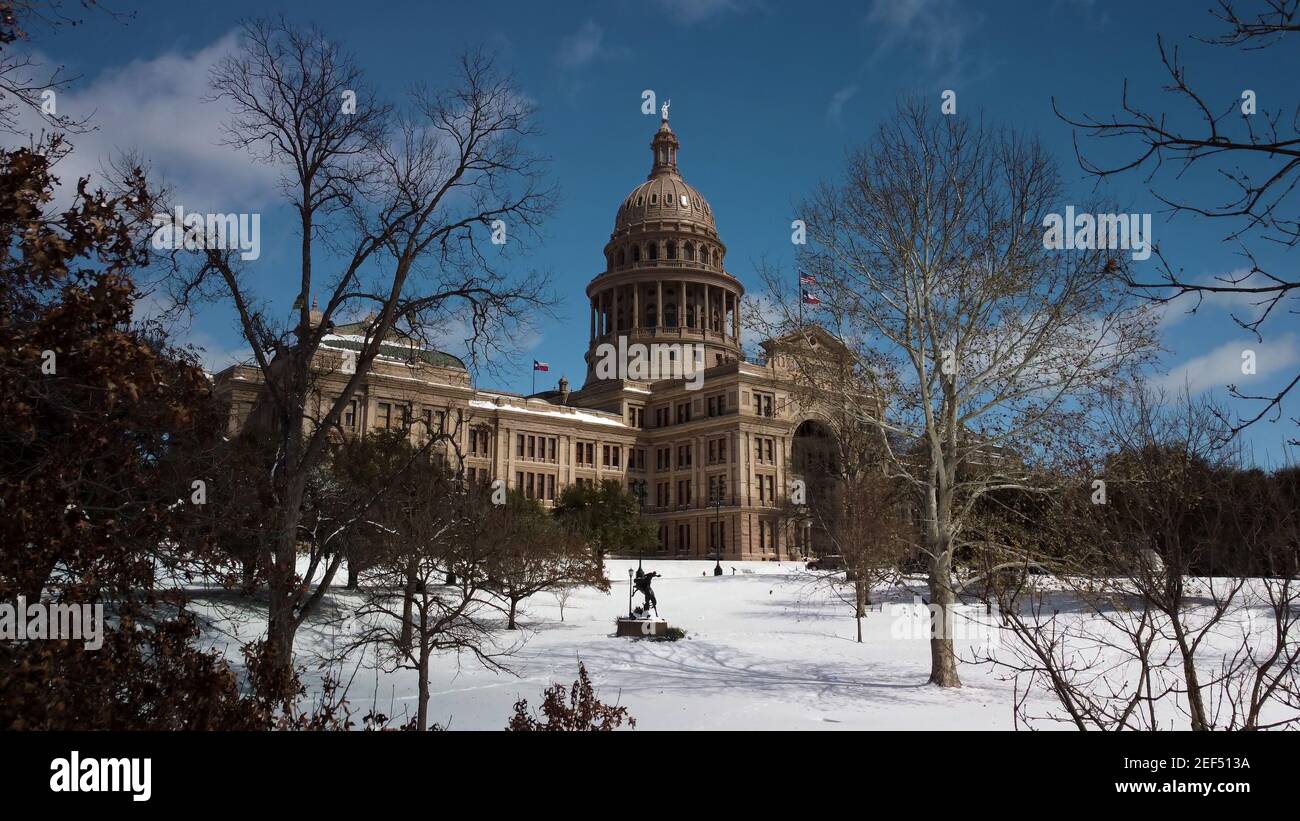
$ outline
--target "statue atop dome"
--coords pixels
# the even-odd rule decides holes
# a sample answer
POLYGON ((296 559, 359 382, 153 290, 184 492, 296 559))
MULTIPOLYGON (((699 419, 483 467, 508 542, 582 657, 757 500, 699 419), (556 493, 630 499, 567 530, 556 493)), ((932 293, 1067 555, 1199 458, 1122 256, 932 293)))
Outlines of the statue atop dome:
POLYGON ((670 98, 663 103, 661 110, 661 117, 663 122, 668 122, 669 118, 669 109, 671 102, 670 98))

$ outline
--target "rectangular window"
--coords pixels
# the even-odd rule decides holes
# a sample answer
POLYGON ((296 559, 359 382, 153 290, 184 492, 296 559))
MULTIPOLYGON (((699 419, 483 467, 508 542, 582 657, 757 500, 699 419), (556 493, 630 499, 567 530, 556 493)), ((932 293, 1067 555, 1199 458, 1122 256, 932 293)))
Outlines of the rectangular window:
POLYGON ((556 497, 555 492, 555 475, 547 475, 547 491, 546 498, 553 501, 556 497))
POLYGON ((377 422, 376 427, 382 429, 389 429, 391 424, 391 407, 389 403, 378 403, 377 408, 377 422))
POLYGON ((517 434, 517 458, 523 458, 525 454, 525 436, 522 434, 517 434))
POLYGON ((357 401, 352 399, 344 411, 344 426, 351 430, 355 430, 357 425, 357 401))

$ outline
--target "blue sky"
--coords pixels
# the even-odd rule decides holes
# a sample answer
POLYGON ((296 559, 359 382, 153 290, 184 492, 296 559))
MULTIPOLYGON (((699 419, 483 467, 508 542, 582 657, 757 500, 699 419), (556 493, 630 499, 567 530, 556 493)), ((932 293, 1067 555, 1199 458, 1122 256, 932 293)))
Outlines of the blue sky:
MULTIPOLYGON (((649 171, 648 142, 658 120, 639 111, 644 88, 671 100, 683 175, 711 201, 733 273, 754 290, 754 262, 790 263, 793 204, 820 180, 837 177, 846 147, 865 140, 901 94, 938 98, 944 89, 956 90, 959 110, 1034 133, 1057 155, 1079 201, 1093 192, 1074 159, 1071 128, 1052 115, 1051 98, 1070 113, 1116 113, 1125 77, 1132 97, 1155 109, 1182 110, 1164 93, 1155 34, 1185 49, 1191 83, 1225 108, 1251 88, 1263 109, 1295 105, 1300 53, 1293 43, 1254 53, 1206 45, 1190 38, 1218 31, 1205 3, 1086 0, 980 3, 951 0, 872 0, 854 3, 788 3, 741 0, 616 0, 604 3, 240 2, 175 4, 145 0, 132 20, 88 15, 85 24, 37 41, 40 57, 81 77, 60 101, 62 114, 92 113, 100 130, 77 140, 78 153, 64 174, 87 172, 114 149, 135 146, 187 197, 214 210, 261 211, 263 252, 255 268, 265 292, 287 311, 295 290, 292 229, 267 169, 216 145, 221 114, 202 102, 207 64, 233 47, 233 29, 240 18, 273 12, 316 25, 345 44, 380 91, 396 99, 414 81, 440 85, 457 50, 480 43, 495 50, 539 108, 544 134, 533 147, 549 157, 562 200, 528 266, 550 271, 562 300, 555 320, 544 323, 516 373, 481 379, 482 386, 527 391, 531 356, 551 363, 550 377, 581 381, 587 319, 582 288, 599 271, 617 204, 649 171)), ((1187 318, 1177 304, 1165 318, 1166 383, 1221 394, 1224 382, 1245 380, 1236 372, 1242 348, 1256 349, 1260 370, 1246 386, 1259 393, 1284 383, 1300 368, 1300 323, 1283 312, 1269 322, 1262 346, 1231 324, 1228 312, 1250 307, 1224 299, 1187 318)), ((1193 279, 1223 274, 1244 265, 1236 246, 1222 242, 1229 226, 1184 218, 1166 221, 1142 174, 1128 174, 1099 190, 1134 211, 1155 213, 1155 242, 1193 279)), ((206 349, 209 365, 222 365, 241 348, 231 315, 217 306, 193 318, 188 337, 206 349)), ((1275 464, 1284 457, 1282 442, 1297 431, 1284 420, 1257 424, 1246 440, 1257 460, 1275 464)), ((1194 195, 1220 191, 1202 174, 1169 189, 1194 195)), ((1264 261, 1294 267, 1296 254, 1273 251, 1264 261)), ((1087 143, 1104 160, 1114 148, 1087 143)))

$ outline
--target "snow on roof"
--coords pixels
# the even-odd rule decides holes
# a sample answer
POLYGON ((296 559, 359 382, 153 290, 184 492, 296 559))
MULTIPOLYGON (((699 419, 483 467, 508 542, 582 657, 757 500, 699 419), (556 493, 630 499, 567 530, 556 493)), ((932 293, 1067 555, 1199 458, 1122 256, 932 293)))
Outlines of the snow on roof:
POLYGON ((548 405, 548 410, 537 409, 513 404, 503 404, 499 405, 494 401, 483 399, 474 399, 469 402, 470 407, 486 410, 506 410, 558 418, 570 419, 587 423, 611 426, 626 429, 627 425, 620 419, 611 414, 606 415, 598 411, 582 410, 571 408, 563 408, 548 405))

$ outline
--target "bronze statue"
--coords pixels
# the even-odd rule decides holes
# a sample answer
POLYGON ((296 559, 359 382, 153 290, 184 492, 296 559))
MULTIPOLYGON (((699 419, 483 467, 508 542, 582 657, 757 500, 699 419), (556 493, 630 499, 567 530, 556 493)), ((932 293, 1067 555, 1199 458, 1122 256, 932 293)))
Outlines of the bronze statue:
POLYGON ((657 617, 657 600, 651 586, 652 579, 661 575, 653 571, 645 573, 638 569, 635 577, 634 588, 644 596, 644 601, 641 609, 643 613, 648 613, 650 609, 653 609, 657 617))

